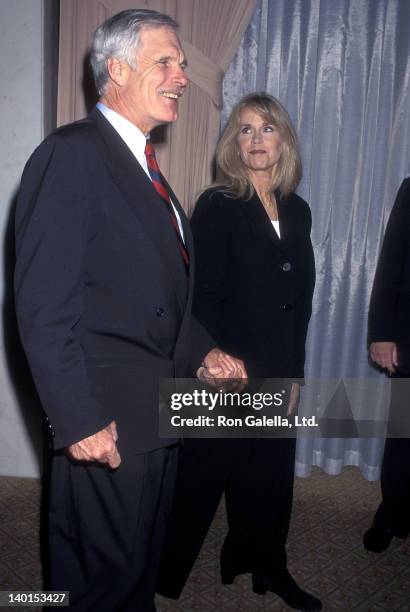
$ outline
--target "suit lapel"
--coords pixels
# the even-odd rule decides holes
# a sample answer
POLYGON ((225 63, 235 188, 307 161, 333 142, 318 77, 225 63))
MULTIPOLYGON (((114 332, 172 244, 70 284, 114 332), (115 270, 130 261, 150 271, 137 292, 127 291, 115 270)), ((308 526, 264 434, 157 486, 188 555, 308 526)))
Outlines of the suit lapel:
POLYGON ((183 230, 185 246, 188 252, 190 259, 193 257, 193 242, 191 232, 190 224, 185 212, 176 196, 171 187, 163 175, 162 176, 163 180, 167 189, 171 199, 180 217, 181 222, 183 230))
POLYGON ((178 355, 181 347, 183 347, 186 342, 187 335, 190 331, 190 319, 187 315, 191 314, 192 308, 192 301, 194 289, 194 274, 195 268, 194 247, 192 233, 189 221, 176 196, 172 189, 164 177, 163 179, 167 188, 172 201, 179 214, 182 225, 184 236, 185 245, 190 259, 190 271, 188 281, 189 285, 187 305, 185 316, 182 321, 175 347, 174 355, 178 355))
MULTIPOLYGON (((106 146, 104 152, 113 178, 125 200, 153 243, 159 251, 163 266, 172 277, 174 287, 182 310, 185 311, 187 287, 186 274, 177 243, 175 231, 170 221, 169 212, 144 171, 128 147, 116 131, 106 119, 98 110, 94 108, 89 117, 97 126, 100 134, 106 146)), ((184 215, 179 205, 178 211, 182 219, 184 215)), ((176 202, 174 193, 171 198, 176 202)))

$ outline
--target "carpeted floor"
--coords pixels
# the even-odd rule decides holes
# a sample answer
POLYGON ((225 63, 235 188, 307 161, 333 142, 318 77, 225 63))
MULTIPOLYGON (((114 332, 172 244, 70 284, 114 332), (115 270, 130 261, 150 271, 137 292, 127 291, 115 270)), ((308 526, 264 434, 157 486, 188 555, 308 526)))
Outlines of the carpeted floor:
MULTIPOLYGON (((330 477, 316 468, 309 479, 296 479, 294 505, 288 549, 289 567, 300 584, 321 596, 325 612, 341 611, 348 612, 410 612, 410 540, 394 540, 389 550, 379 556, 365 551, 361 542, 363 532, 369 525, 379 500, 379 483, 370 483, 364 480, 356 468, 348 468, 338 477, 330 477)), ((37 480, 8 478, 2 477, 0 481, 0 590, 41 590, 41 575, 38 528, 39 522, 40 484, 37 480)), ((178 603, 158 596, 157 601, 158 612, 255 612, 262 609, 270 612, 289 611, 288 607, 271 594, 262 597, 251 592, 249 576, 242 576, 230 587, 220 585, 218 559, 220 546, 226 527, 225 508, 221 505, 186 588, 178 603)))

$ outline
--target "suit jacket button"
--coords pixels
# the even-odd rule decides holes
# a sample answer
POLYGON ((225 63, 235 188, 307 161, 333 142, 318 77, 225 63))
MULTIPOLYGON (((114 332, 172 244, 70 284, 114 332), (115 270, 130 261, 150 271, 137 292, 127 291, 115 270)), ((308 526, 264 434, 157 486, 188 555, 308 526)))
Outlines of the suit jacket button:
POLYGON ((282 311, 286 312, 290 312, 292 309, 292 305, 288 303, 284 304, 282 304, 281 307, 282 311))
POLYGON ((290 262, 286 262, 282 264, 282 270, 285 272, 290 271, 292 267, 291 263, 290 262))
POLYGON ((160 317, 164 316, 165 312, 163 308, 159 307, 156 310, 156 314, 159 318, 160 317))

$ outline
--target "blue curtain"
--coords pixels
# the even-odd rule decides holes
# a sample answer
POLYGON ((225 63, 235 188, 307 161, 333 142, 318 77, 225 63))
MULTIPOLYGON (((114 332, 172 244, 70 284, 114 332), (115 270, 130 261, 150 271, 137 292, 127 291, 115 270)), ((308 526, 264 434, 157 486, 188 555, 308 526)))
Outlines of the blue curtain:
MULTIPOLYGON (((312 238, 316 255, 317 281, 307 347, 306 376, 313 377, 344 379, 355 417, 379 413, 388 402, 388 380, 369 365, 366 345, 368 305, 378 256, 386 223, 400 183, 410 172, 410 1, 404 0, 258 0, 255 12, 224 80, 223 124, 239 97, 251 91, 266 91, 279 99, 290 113, 300 137, 304 175, 298 191, 311 205, 313 220, 312 238)), ((336 439, 332 438, 299 439, 296 469, 298 475, 309 475, 312 464, 319 465, 329 473, 338 474, 344 465, 358 465, 367 479, 379 478, 384 440, 379 438, 336 439)))

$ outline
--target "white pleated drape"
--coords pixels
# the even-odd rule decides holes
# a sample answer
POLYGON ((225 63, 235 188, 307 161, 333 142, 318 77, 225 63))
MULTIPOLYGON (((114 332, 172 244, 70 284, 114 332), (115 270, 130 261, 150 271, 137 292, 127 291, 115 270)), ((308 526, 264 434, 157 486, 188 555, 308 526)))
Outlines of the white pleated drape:
MULTIPOLYGON (((385 225, 397 191, 404 177, 410 174, 410 3, 406 0, 258 0, 254 14, 224 80, 224 96, 223 123, 240 96, 254 90, 263 90, 277 97, 290 112, 301 141, 304 176, 298 191, 311 205, 313 220, 312 238, 316 255, 317 281, 307 347, 306 375, 312 377, 332 377, 346 380, 346 388, 349 394, 349 379, 361 379, 359 395, 353 403, 367 414, 381 410, 378 404, 387 401, 387 379, 369 366, 366 345, 368 304, 385 225), (372 392, 366 393, 367 379, 372 392)), ((384 440, 373 438, 339 439, 305 438, 298 442, 296 473, 308 476, 312 464, 321 466, 329 473, 337 475, 346 464, 359 466, 367 479, 379 478, 384 440)))

